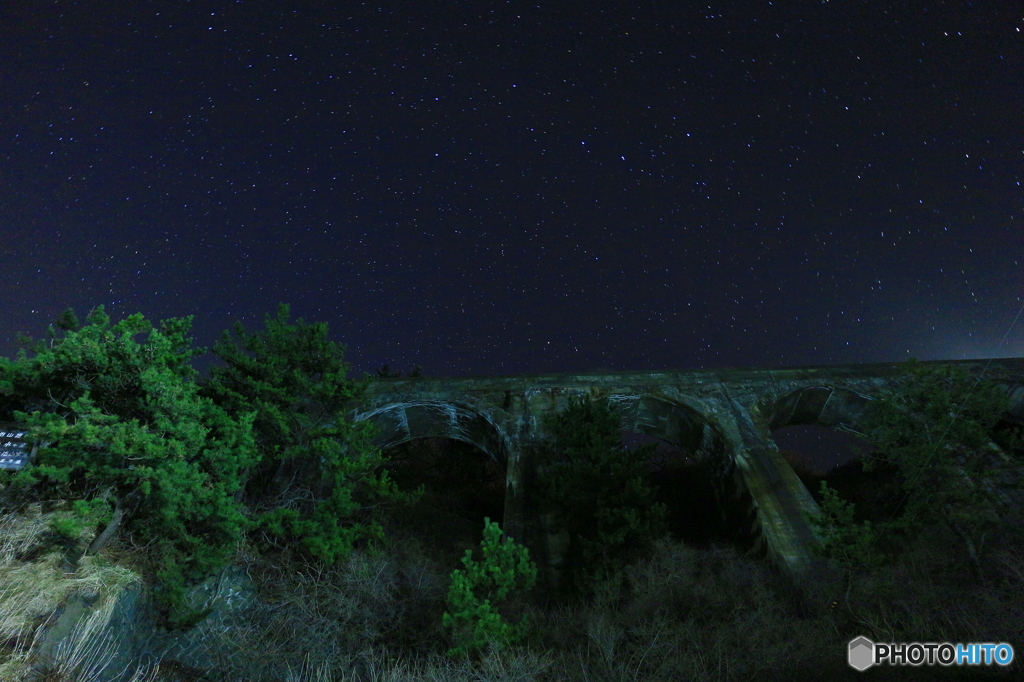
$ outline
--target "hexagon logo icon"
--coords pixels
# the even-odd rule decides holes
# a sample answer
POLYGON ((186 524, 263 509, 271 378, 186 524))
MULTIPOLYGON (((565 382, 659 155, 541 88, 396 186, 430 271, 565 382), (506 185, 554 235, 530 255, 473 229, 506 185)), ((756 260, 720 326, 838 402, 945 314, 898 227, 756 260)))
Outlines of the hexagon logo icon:
POLYGON ((873 655, 874 643, 865 637, 861 636, 849 642, 848 649, 848 664, 855 669, 859 671, 863 671, 873 665, 873 655))

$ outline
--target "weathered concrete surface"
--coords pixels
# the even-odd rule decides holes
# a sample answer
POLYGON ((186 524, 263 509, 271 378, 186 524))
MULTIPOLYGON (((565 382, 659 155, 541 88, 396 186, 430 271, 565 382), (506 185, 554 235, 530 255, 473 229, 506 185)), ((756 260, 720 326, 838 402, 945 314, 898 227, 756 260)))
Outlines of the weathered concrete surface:
MULTIPOLYGON (((673 444, 695 459, 710 459, 719 475, 718 495, 723 507, 748 536, 752 552, 764 552, 788 570, 798 573, 811 565, 816 537, 805 515, 816 510, 816 503, 776 447, 770 431, 790 425, 815 424, 857 432, 859 422, 875 394, 903 369, 898 363, 772 369, 547 375, 492 377, 392 379, 375 382, 351 415, 355 420, 369 420, 381 428, 377 444, 386 446, 421 437, 447 437, 472 443, 506 467, 505 532, 544 554, 559 553, 545 548, 559 547, 558 530, 540 519, 529 489, 534 473, 525 457, 529 444, 546 438, 542 416, 565 407, 571 395, 607 399, 620 408, 623 430, 641 432, 673 444)), ((1001 383, 1013 400, 1012 414, 1024 418, 1024 359, 952 362, 1001 383)), ((560 556, 545 556, 544 561, 550 568, 560 564, 560 556)))

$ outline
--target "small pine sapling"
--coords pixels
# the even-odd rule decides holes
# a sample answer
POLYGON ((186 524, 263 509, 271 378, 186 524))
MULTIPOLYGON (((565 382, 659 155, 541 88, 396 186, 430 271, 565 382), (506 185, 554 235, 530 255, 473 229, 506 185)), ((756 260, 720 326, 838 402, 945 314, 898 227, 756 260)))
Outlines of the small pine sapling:
POLYGON ((473 560, 472 550, 468 550, 462 560, 464 568, 453 570, 448 598, 448 609, 443 616, 443 626, 450 629, 455 646, 447 652, 451 658, 466 658, 479 652, 488 646, 501 649, 522 639, 526 635, 527 621, 525 617, 515 624, 506 622, 497 608, 514 591, 525 592, 532 588, 536 581, 537 569, 535 563, 530 560, 527 548, 516 544, 511 537, 502 538, 502 532, 498 525, 486 518, 481 550, 483 558, 480 562, 473 560))
POLYGON ((837 492, 822 481, 820 485, 822 500, 818 513, 810 519, 821 540, 821 545, 817 548, 820 555, 848 568, 878 566, 883 559, 875 547, 877 533, 870 521, 854 522, 854 504, 842 499, 837 492))

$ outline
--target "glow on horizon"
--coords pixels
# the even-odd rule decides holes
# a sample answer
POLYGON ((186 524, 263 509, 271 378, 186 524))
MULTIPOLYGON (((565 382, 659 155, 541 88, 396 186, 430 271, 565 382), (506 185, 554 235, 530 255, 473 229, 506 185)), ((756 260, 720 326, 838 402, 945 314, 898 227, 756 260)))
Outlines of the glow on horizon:
POLYGON ((997 340, 987 342, 983 338, 952 339, 937 343, 928 351, 921 353, 920 360, 951 360, 992 359, 1024 357, 1024 340, 1019 333, 1015 338, 1007 338, 1002 344, 997 340))

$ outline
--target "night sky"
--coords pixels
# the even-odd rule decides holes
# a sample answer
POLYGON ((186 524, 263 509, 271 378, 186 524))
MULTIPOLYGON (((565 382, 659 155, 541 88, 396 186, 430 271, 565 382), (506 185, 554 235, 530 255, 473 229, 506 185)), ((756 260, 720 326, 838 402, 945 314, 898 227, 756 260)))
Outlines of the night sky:
POLYGON ((744 367, 1021 356, 1024 352, 1024 322, 1010 326, 1022 305, 1024 246, 1024 12, 1016 2, 546 2, 80 2, 24 0, 0 8, 0 356, 14 356, 19 331, 38 338, 62 310, 73 306, 81 319, 98 303, 116 320, 139 311, 152 321, 193 314, 196 345, 209 346, 237 320, 254 330, 283 301, 308 322, 327 321, 356 372, 421 367, 425 376, 744 367))

